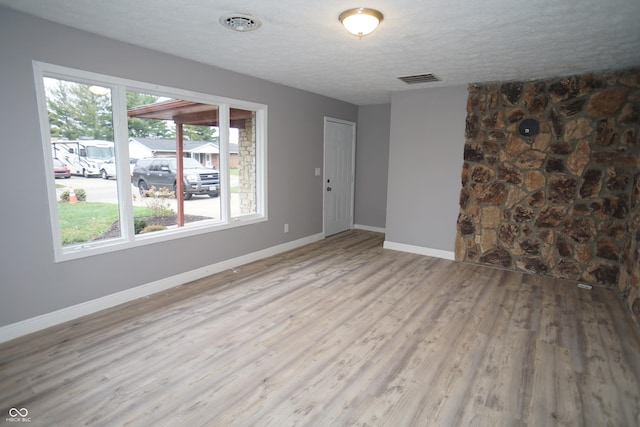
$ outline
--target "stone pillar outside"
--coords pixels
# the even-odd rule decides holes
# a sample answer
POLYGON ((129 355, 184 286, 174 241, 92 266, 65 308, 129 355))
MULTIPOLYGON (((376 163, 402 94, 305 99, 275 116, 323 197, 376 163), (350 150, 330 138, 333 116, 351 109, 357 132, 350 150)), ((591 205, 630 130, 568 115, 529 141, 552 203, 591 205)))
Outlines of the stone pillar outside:
POLYGON ((238 155, 239 188, 240 208, 240 214, 250 214, 256 212, 256 143, 255 120, 255 112, 253 112, 251 119, 246 119, 244 128, 239 128, 238 155))

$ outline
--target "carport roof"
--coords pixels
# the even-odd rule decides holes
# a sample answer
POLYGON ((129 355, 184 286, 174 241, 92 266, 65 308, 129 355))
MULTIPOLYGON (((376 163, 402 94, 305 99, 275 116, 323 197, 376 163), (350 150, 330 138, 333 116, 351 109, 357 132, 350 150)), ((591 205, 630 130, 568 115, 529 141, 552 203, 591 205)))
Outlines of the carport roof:
MULTIPOLYGON (((219 107, 216 105, 200 103, 191 101, 170 99, 170 100, 129 108, 127 112, 129 117, 163 120, 171 120, 178 124, 198 125, 207 126, 219 126, 219 107)), ((231 127, 244 128, 244 120, 253 118, 253 111, 231 108, 230 113, 231 127)))

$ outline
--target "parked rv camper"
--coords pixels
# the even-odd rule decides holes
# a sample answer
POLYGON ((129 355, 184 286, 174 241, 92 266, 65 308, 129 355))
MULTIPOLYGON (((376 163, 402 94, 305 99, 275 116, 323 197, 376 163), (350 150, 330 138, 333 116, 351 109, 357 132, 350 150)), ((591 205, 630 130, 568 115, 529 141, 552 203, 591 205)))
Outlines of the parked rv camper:
POLYGON ((114 143, 110 141, 94 140, 68 140, 52 141, 52 153, 54 158, 57 158, 67 165, 73 175, 81 175, 86 177, 93 176, 100 176, 101 164, 114 156, 114 143))

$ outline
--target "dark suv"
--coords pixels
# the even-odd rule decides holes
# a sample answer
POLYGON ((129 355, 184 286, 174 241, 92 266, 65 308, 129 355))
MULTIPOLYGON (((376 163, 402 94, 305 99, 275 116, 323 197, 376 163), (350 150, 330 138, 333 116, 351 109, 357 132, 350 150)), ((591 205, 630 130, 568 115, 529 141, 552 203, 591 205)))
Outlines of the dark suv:
MULTIPOLYGON (((152 187, 161 188, 167 188, 175 192, 176 188, 176 157, 153 157, 138 160, 132 172, 131 178, 133 185, 139 188, 141 196, 146 196, 146 191, 152 187)), ((183 167, 184 199, 188 200, 195 194, 205 194, 216 198, 219 194, 219 172, 212 168, 204 168, 199 162, 192 158, 183 158, 183 167)))

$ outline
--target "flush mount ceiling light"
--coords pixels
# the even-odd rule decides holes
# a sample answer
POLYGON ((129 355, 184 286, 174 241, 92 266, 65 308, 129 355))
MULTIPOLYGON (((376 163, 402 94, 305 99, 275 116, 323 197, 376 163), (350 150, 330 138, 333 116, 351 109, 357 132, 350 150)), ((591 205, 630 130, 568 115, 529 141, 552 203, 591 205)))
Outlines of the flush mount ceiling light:
POLYGON ((110 91, 110 89, 105 87, 93 85, 92 85, 90 86, 89 87, 89 91, 94 94, 97 95, 102 96, 108 94, 110 91))
POLYGON ((235 13, 223 16, 219 20, 222 26, 232 30, 240 32, 244 32, 253 31, 257 29, 261 26, 261 21, 257 18, 250 15, 235 13))
POLYGON ((368 8, 355 8, 342 12, 339 16, 339 20, 349 32, 359 37, 366 35, 374 31, 379 24, 383 19, 383 14, 376 10, 368 8))

